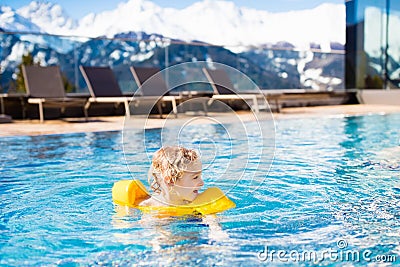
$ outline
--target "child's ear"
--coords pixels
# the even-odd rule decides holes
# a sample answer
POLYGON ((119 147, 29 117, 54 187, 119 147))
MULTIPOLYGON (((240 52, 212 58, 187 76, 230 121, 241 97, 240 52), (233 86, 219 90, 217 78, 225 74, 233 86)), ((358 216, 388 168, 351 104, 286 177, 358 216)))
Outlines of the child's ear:
POLYGON ((164 180, 165 184, 169 186, 173 186, 174 184, 174 183, 170 177, 165 177, 164 180))

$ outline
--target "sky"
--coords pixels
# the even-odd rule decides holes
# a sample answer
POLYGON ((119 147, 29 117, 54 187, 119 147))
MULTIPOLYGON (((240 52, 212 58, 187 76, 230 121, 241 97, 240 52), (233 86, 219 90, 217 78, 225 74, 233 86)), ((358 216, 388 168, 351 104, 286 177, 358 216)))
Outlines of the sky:
MULTIPOLYGON (((265 10, 271 12, 282 12, 294 10, 308 9, 313 8, 323 3, 327 3, 344 4, 345 0, 232 0, 237 6, 253 8, 260 10, 265 10)), ((64 10, 68 13, 68 15, 75 19, 79 19, 90 13, 98 13, 103 11, 115 9, 119 3, 129 1, 127 0, 50 0, 46 1, 38 0, 40 2, 47 2, 56 3, 62 6, 64 10)), ((201 0, 153 0, 151 1, 162 7, 169 7, 181 9, 201 0)), ((0 5, 12 6, 12 8, 16 9, 29 4, 32 0, 0 0, 0 5)))

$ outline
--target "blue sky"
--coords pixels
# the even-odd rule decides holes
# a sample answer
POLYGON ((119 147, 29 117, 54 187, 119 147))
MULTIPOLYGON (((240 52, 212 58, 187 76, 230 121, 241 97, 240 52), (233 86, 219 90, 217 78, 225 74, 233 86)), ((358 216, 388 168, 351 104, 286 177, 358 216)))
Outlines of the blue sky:
MULTIPOLYGON (((323 3, 330 2, 328 3, 344 4, 345 0, 231 0, 237 4, 235 5, 259 9, 260 10, 266 10, 272 12, 280 12, 313 8, 323 3)), ((91 12, 97 13, 102 11, 114 9, 121 2, 126 2, 129 0, 49 0, 45 2, 57 3, 60 4, 71 17, 78 19, 91 12)), ((186 7, 199 0, 153 0, 151 1, 162 7, 172 7, 180 9, 186 7)), ((29 4, 32 0, 0 0, 0 5, 5 5, 10 6, 16 9, 29 4)))

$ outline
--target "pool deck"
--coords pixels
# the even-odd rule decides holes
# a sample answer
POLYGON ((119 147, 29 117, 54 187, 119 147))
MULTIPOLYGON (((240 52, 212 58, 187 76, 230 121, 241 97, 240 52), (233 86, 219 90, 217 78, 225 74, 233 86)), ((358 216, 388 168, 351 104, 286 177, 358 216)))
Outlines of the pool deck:
MULTIPOLYGON (((15 120, 11 123, 6 123, 0 124, 0 137, 11 136, 30 136, 84 132, 117 131, 123 129, 125 125, 124 117, 92 117, 87 121, 83 118, 79 118, 75 119, 71 118, 59 120, 48 120, 41 124, 38 120, 15 120)), ((286 108, 282 109, 281 113, 273 113, 273 118, 278 122, 283 119, 291 119, 311 117, 321 117, 350 116, 374 114, 381 114, 400 113, 400 105, 363 105, 346 105, 326 106, 306 107, 286 108)), ((158 128, 163 127, 165 120, 161 119, 155 117, 147 120, 145 118, 134 118, 130 119, 130 124, 134 124, 135 120, 139 123, 136 125, 142 125, 146 124, 146 128, 158 128)), ((186 123, 191 116, 180 114, 178 118, 169 119, 169 125, 173 124, 177 125, 186 123)), ((255 119, 251 112, 246 112, 242 111, 235 114, 243 121, 250 121, 255 119)), ((235 121, 234 117, 231 113, 225 116, 217 114, 225 122, 235 121)), ((212 120, 205 120, 199 119, 196 123, 208 123, 212 120)), ((208 115, 213 117, 213 114, 208 115)))

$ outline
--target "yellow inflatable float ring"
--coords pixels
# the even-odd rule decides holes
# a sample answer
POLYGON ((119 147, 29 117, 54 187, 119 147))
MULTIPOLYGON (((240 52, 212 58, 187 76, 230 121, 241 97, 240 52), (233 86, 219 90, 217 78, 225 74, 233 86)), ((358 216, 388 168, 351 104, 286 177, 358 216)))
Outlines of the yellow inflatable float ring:
POLYGON ((171 216, 194 215, 204 215, 213 214, 227 210, 236 206, 219 188, 215 187, 208 188, 202 193, 198 195, 194 201, 187 205, 175 206, 140 206, 139 203, 150 197, 150 195, 143 184, 138 180, 120 180, 122 181, 115 182, 112 189, 112 197, 114 202, 119 205, 135 208, 147 213, 150 212, 156 212, 157 214, 161 214, 171 216))

